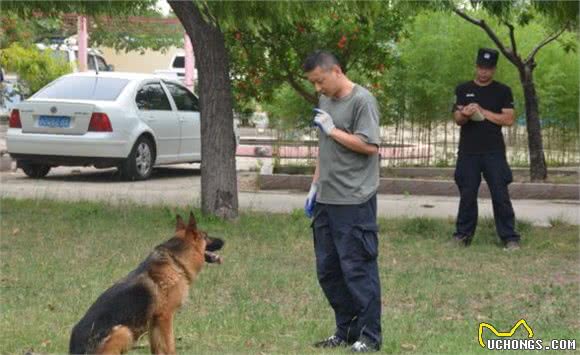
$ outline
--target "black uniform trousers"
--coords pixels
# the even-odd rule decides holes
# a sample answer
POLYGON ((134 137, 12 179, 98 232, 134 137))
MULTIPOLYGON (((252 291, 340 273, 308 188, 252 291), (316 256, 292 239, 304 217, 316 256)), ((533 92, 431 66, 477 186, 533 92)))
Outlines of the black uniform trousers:
POLYGON ((366 202, 358 205, 334 205, 317 203, 314 210, 314 218, 312 223, 318 280, 335 314, 336 326, 335 335, 354 343, 362 334, 377 344, 381 344, 381 294, 377 263, 378 247, 376 216, 376 194, 366 202))
POLYGON ((470 237, 474 235, 476 228, 478 216, 478 206, 477 199, 482 173, 489 188, 492 201, 495 224, 497 233, 503 242, 514 241, 519 241, 520 237, 515 230, 515 216, 509 195, 508 186, 513 180, 512 173, 505 156, 505 152, 498 152, 478 154, 472 154, 459 152, 455 173, 455 181, 460 191, 460 201, 456 224, 456 234, 470 237))

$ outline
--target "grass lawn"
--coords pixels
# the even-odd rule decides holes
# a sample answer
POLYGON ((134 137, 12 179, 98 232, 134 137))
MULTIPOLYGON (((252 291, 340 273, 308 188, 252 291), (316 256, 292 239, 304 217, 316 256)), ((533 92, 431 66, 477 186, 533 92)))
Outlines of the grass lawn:
MULTIPOLYGON (((574 339, 580 344, 579 247, 578 226, 559 224, 551 228, 536 228, 524 223, 517 226, 523 237, 523 249, 509 254, 498 246, 492 220, 481 220, 473 245, 467 249, 452 247, 446 243, 453 230, 453 220, 411 219, 380 220, 380 272, 383 295, 383 353, 490 353, 478 345, 478 326, 481 321, 491 323, 500 331, 507 331, 523 317, 533 330, 536 339, 574 339)), ((187 215, 189 211, 168 207, 114 206, 90 203, 71 203, 2 199, 1 203, 0 276, 0 353, 65 353, 68 349, 70 330, 97 297, 116 280, 126 275, 158 244, 172 236, 175 213, 187 215)), ((234 223, 198 216, 198 225, 212 235, 224 238, 227 242, 221 253, 225 261, 223 265, 208 265, 191 289, 189 301, 177 315, 175 325, 178 353, 222 354, 227 353, 267 354, 346 353, 346 349, 320 352, 309 345, 331 334, 334 325, 332 313, 316 281, 312 238, 308 220, 298 211, 289 215, 245 213, 234 223)), ((146 336, 131 353, 148 353, 146 336)), ((516 334, 523 338, 525 332, 521 327, 516 334)), ((491 337, 486 329, 484 338, 491 337)))

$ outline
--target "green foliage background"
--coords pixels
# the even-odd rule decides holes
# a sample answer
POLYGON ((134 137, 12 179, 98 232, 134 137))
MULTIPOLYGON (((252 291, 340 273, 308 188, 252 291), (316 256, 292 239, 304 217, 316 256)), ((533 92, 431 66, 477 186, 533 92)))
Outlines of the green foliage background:
MULTIPOLYGON (((483 31, 448 11, 453 1, 416 2, 400 1, 360 3, 356 2, 304 3, 288 2, 266 3, 251 1, 247 2, 202 2, 205 16, 218 24, 224 35, 229 52, 236 111, 247 114, 259 109, 267 110, 275 126, 288 129, 308 127, 315 99, 314 92, 301 71, 301 62, 308 53, 319 48, 329 49, 337 54, 352 79, 370 89, 379 99, 383 116, 382 125, 407 122, 427 127, 448 120, 455 85, 473 78, 475 53, 479 47, 496 47, 483 31)), ((114 14, 112 22, 94 19, 91 37, 92 45, 105 45, 121 50, 162 49, 182 43, 182 32, 178 26, 135 25, 123 20, 125 15, 147 16, 157 20, 162 17, 152 9, 154 2, 147 0, 131 4, 116 2, 99 3, 87 2, 66 3, 50 1, 33 4, 48 15, 44 19, 31 16, 31 7, 17 1, 3 1, 0 28, 0 43, 4 65, 31 71, 28 80, 32 92, 62 71, 54 62, 47 66, 53 73, 39 71, 47 59, 37 55, 27 46, 42 37, 62 32, 62 21, 52 15, 78 11, 97 16, 114 14), (23 59, 13 60, 15 52, 23 55, 23 59), (7 48, 18 42, 22 48, 7 48), (23 48, 31 51, 24 55, 23 48)), ((505 43, 509 42, 507 29, 501 21, 511 21, 515 26, 519 53, 525 57, 542 39, 567 22, 571 30, 539 52, 536 59, 535 81, 544 126, 575 132, 578 128, 579 70, 577 16, 572 14, 579 5, 569 2, 526 2, 480 2, 471 4, 477 9, 470 14, 485 19, 505 43)), ((524 101, 518 74, 512 64, 501 57, 496 79, 510 85, 515 95, 517 112, 521 116, 524 111, 524 101)))
MULTIPOLYGON (((473 79, 475 70, 475 56, 479 47, 495 47, 493 43, 481 29, 449 13, 428 11, 418 14, 401 29, 401 34, 385 59, 385 68, 383 72, 370 70, 364 71, 354 68, 348 72, 349 77, 370 89, 379 99, 383 115, 381 124, 385 125, 403 121, 428 126, 449 120, 451 106, 454 100, 454 89, 459 83, 473 79)), ((535 71, 536 88, 540 99, 540 108, 544 126, 556 126, 565 129, 578 129, 579 66, 578 54, 570 43, 578 42, 576 33, 565 33, 558 41, 543 48, 538 54, 536 60, 538 65, 535 71)), ((295 92, 288 84, 274 88, 272 96, 262 99, 263 106, 281 127, 302 127, 306 125, 312 105, 295 92)), ((500 57, 496 79, 510 86, 514 94, 519 121, 523 124, 524 99, 518 73, 515 67, 503 57, 500 57)), ((527 55, 549 32, 549 28, 539 19, 516 29, 516 37, 520 53, 527 55)), ((481 12, 476 15, 484 18, 495 28, 501 29, 503 25, 481 12)), ((507 41, 508 31, 499 30, 499 35, 507 41)))
POLYGON ((13 43, 8 48, 4 48, 0 54, 0 65, 8 71, 18 73, 19 81, 18 89, 25 97, 33 94, 52 81, 59 77, 72 71, 72 68, 69 63, 59 60, 52 56, 51 50, 40 51, 35 46, 23 46, 17 43, 13 43))

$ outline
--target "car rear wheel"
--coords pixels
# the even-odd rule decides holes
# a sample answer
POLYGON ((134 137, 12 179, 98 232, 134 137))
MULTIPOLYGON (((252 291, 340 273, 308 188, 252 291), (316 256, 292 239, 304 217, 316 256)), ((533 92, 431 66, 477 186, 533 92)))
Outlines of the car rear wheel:
POLYGON ((24 164, 20 164, 20 166, 26 175, 31 178, 39 179, 45 177, 49 172, 51 168, 50 166, 43 164, 22 163, 24 164))
POLYGON ((153 145, 149 139, 145 137, 141 137, 137 141, 128 157, 120 167, 120 171, 123 178, 127 180, 145 180, 149 178, 152 172, 155 159, 155 155, 153 145))

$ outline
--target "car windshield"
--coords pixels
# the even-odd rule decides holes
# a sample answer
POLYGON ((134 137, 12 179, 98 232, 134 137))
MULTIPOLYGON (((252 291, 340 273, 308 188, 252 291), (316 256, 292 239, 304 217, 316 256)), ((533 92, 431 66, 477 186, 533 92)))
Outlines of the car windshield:
POLYGON ((126 79, 101 77, 86 77, 72 76, 63 78, 54 82, 37 93, 33 96, 34 98, 55 99, 97 100, 110 101, 115 101, 130 80, 126 79))

